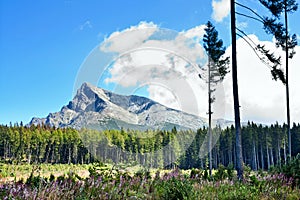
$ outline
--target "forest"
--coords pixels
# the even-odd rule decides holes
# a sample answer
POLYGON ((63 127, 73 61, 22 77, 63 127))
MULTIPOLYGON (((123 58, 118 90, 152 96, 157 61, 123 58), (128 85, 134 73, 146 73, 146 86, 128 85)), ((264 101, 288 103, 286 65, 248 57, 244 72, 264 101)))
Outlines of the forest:
MULTIPOLYGON (((149 130, 143 132, 135 130, 110 130, 102 131, 82 129, 78 130, 70 128, 58 128, 46 126, 24 126, 22 123, 8 126, 6 125, 0 125, 0 156, 3 161, 10 163, 38 164, 42 163, 63 164, 87 164, 95 162, 112 163, 116 164, 121 163, 141 164, 143 166, 151 168, 167 168, 178 167, 182 169, 189 169, 196 168, 207 169, 209 161, 208 156, 208 150, 207 127, 200 128, 196 131, 184 130, 177 131, 175 127, 171 131, 149 130)), ((267 170, 276 165, 279 166, 287 163, 287 144, 286 125, 279 125, 278 123, 268 126, 258 125, 252 122, 248 122, 246 126, 242 127, 242 142, 243 162, 254 170, 262 169, 267 170)), ((217 127, 212 130, 213 139, 212 158, 212 165, 215 170, 221 165, 225 166, 236 165, 235 142, 235 128, 233 126, 223 129, 217 127)), ((300 124, 293 124, 291 131, 292 141, 292 157, 296 156, 300 151, 300 124)))

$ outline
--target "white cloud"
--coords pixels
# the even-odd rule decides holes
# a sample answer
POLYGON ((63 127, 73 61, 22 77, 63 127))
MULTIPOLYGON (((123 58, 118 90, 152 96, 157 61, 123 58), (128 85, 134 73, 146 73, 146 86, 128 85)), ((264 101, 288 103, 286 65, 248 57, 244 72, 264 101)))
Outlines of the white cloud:
POLYGON ((159 102, 164 105, 169 105, 167 106, 174 109, 181 110, 182 109, 179 98, 177 96, 174 92, 175 91, 171 91, 170 89, 160 85, 151 85, 148 87, 149 97, 153 100, 159 102))
POLYGON ((186 31, 181 32, 185 37, 193 39, 198 43, 201 41, 205 33, 205 31, 206 25, 200 25, 198 26, 197 26, 186 31))
POLYGON ((148 22, 141 22, 136 26, 132 26, 129 28, 122 31, 117 31, 111 34, 100 47, 101 51, 105 51, 123 53, 125 52, 141 46, 146 39, 150 36, 156 31, 157 31, 158 27, 157 25, 151 22, 147 23, 148 22))
POLYGON ((155 48, 179 54, 192 62, 196 62, 199 58, 205 57, 203 49, 200 45, 196 45, 202 38, 204 33, 204 29, 205 25, 201 25, 193 28, 186 31, 178 32, 172 30, 160 28, 152 22, 141 22, 136 26, 132 26, 129 28, 122 31, 117 31, 111 34, 100 47, 100 50, 107 52, 116 52, 122 54, 135 49, 150 48, 155 48), (149 37, 154 35, 154 38, 149 37))
POLYGON ((212 3, 213 10, 212 17, 215 21, 220 22, 226 17, 229 15, 230 9, 230 0, 221 0, 219 1, 213 0, 212 3))
MULTIPOLYGON (((107 40, 111 44, 103 47, 121 54, 115 61, 113 66, 109 70, 110 76, 105 79, 105 83, 113 83, 125 87, 139 87, 142 85, 147 85, 150 98, 167 106, 207 118, 207 84, 198 78, 198 72, 205 76, 205 72, 189 64, 197 63, 197 59, 205 58, 203 48, 199 45, 193 46, 189 37, 198 42, 202 39, 204 26, 203 25, 178 33, 171 39, 150 39, 160 29, 156 24, 143 22, 137 26, 112 34, 107 40), (145 27, 150 27, 150 29, 145 31, 145 27)), ((242 121, 246 121, 251 120, 264 123, 285 122, 286 116, 285 88, 282 83, 272 80, 270 69, 260 62, 251 48, 240 38, 237 42, 238 56, 238 73, 239 95, 242 121)), ((232 79, 230 72, 225 78, 223 84, 220 84, 216 92, 216 101, 213 106, 214 118, 225 118, 233 120, 232 79)), ((300 81, 299 77, 300 71, 299 64, 300 66, 300 48, 298 45, 295 49, 297 53, 290 62, 290 99, 291 121, 300 122, 300 109, 299 105, 300 99, 300 81)), ((250 35, 253 41, 264 44, 269 48, 275 50, 277 54, 283 54, 280 49, 276 49, 273 42, 267 41, 259 41, 255 35, 250 35)), ((226 54, 230 55, 231 47, 228 47, 226 54)))
POLYGON ((205 115, 206 105, 199 101, 199 99, 206 99, 205 83, 199 79, 197 70, 181 57, 171 53, 155 49, 144 49, 132 52, 121 57, 115 62, 113 67, 109 70, 111 77, 104 80, 108 83, 116 83, 124 87, 137 87, 141 85, 148 85, 149 97, 158 102, 171 108, 184 110, 185 112, 192 113, 196 115, 205 115))
MULTIPOLYGON (((281 82, 272 80, 270 69, 260 62, 251 48, 240 38, 237 42, 238 82, 239 86, 239 94, 241 110, 242 121, 252 120, 257 122, 268 123, 273 123, 277 121, 281 123, 286 122, 286 110, 285 87, 281 82)), ((300 96, 299 92, 300 81, 299 77, 300 71, 299 64, 300 66, 300 57, 297 53, 294 58, 290 62, 289 72, 290 78, 290 99, 291 121, 300 122, 300 112, 299 108, 300 96)), ((227 98, 227 117, 233 119, 232 83, 231 74, 229 74, 224 81, 224 85, 227 98)), ((277 54, 281 54, 284 60, 284 55, 282 51, 275 48, 274 43, 267 41, 259 41, 257 37, 253 35, 251 35, 252 40, 266 45, 270 49, 274 50, 277 54)), ((300 48, 298 45, 295 50, 300 54, 300 48)), ((229 55, 231 51, 231 47, 230 46, 226 51, 229 55)))
MULTIPOLYGON (((138 25, 122 31, 113 33, 100 48, 104 51, 111 51, 119 53, 119 57, 115 60, 113 65, 109 70, 110 77, 105 78, 105 83, 114 83, 126 87, 138 87, 141 85, 148 85, 149 97, 167 106, 178 109, 180 108, 190 113, 205 115, 205 104, 198 105, 198 98, 203 99, 202 95, 200 91, 205 91, 202 81, 198 78, 199 68, 196 64, 201 62, 205 57, 203 49, 199 44, 200 39, 202 39, 204 32, 204 26, 199 26, 189 30, 180 32, 160 28, 153 23, 142 22, 138 25)), ((202 92, 204 96, 207 92, 202 92)))

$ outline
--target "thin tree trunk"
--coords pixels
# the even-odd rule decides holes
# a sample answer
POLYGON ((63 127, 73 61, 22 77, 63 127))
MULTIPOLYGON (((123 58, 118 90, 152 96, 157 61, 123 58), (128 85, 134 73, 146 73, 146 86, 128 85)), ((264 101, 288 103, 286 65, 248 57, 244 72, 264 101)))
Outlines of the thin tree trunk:
POLYGON ((209 152, 209 174, 211 178, 212 176, 212 136, 211 119, 211 113, 212 115, 211 108, 211 102, 212 104, 211 95, 211 75, 210 71, 211 65, 211 58, 209 58, 208 69, 208 101, 209 109, 208 107, 209 123, 208 131, 209 133, 209 144, 208 148, 209 152))
POLYGON ((270 161, 269 150, 268 145, 266 146, 267 152, 267 158, 268 170, 270 169, 270 161))
POLYGON ((218 160, 217 156, 217 152, 216 148, 212 148, 214 149, 213 152, 213 161, 214 165, 213 166, 215 170, 217 167, 217 160, 218 160))
POLYGON ((277 148, 278 154, 277 165, 278 163, 280 167, 281 165, 281 159, 280 148, 279 139, 277 142, 277 148))
POLYGON ((259 148, 257 144, 256 149, 256 159, 257 165, 257 169, 260 169, 260 165, 259 154, 259 148))
POLYGON ((228 163, 231 163, 232 161, 232 154, 231 156, 232 153, 230 149, 228 152, 228 163))
POLYGON ((47 163, 48 163, 50 153, 52 150, 52 144, 49 144, 47 149, 47 146, 46 149, 44 162, 47 163))
POLYGON ((234 167, 237 168, 236 165, 237 167, 236 161, 237 163, 236 158, 236 148, 234 144, 233 149, 233 155, 234 167))
POLYGON ((200 161, 200 168, 203 169, 203 163, 201 157, 199 161, 200 161))
POLYGON ((5 140, 4 143, 4 157, 5 161, 7 158, 7 154, 8 150, 7 149, 7 144, 6 146, 7 142, 5 140))
POLYGON ((287 2, 286 0, 284 4, 285 8, 285 21, 286 35, 285 42, 286 50, 285 48, 286 58, 286 91, 286 95, 287 113, 287 124, 288 144, 288 157, 291 157, 291 140, 290 123, 290 114, 289 97, 289 82, 288 69, 289 71, 288 62, 288 53, 289 55, 288 48, 288 24, 287 7, 287 2))
POLYGON ((257 165, 256 158, 256 154, 255 143, 253 139, 253 170, 256 171, 257 171, 257 165))
POLYGON ((242 151, 241 136, 240 115, 239 104, 238 91, 237 72, 237 68, 236 47, 236 35, 235 6, 235 1, 231 0, 231 27, 232 47, 232 70, 233 88, 234 108, 235 119, 236 139, 236 146, 237 164, 236 168, 238 177, 239 180, 243 180, 243 164, 242 151))
POLYGON ((71 147, 69 145, 68 150, 68 164, 72 163, 71 162, 71 147))
POLYGON ((27 151, 29 152, 28 155, 28 164, 32 163, 31 162, 32 150, 31 152, 30 146, 27 151))
POLYGON ((273 150, 274 149, 270 148, 271 161, 271 165, 274 165, 274 159, 273 154, 273 150))
POLYGON ((286 140, 284 136, 284 160, 285 164, 287 164, 287 160, 286 147, 286 140))
POLYGON ((264 158, 263 153, 262 142, 260 146, 261 156, 261 167, 264 171, 264 158))

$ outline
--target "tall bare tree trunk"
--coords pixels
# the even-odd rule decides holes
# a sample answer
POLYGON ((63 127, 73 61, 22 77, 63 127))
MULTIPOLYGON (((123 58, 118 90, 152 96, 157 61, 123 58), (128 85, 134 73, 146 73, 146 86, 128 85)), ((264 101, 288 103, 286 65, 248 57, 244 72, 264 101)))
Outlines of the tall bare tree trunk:
POLYGON ((273 150, 271 146, 270 151, 271 161, 271 165, 274 166, 274 163, 273 150))
POLYGON ((264 158, 263 153, 262 142, 260 146, 261 156, 261 167, 263 171, 264 169, 264 158))
POLYGON ((209 174, 211 178, 212 176, 212 136, 211 119, 211 113, 212 115, 211 108, 211 102, 212 104, 211 95, 211 75, 210 71, 211 65, 211 58, 209 58, 208 69, 208 102, 209 106, 208 110, 209 120, 209 125, 208 129, 209 135, 209 143, 208 147, 209 153, 209 174))
POLYGON ((280 152, 281 148, 280 150, 280 144, 278 139, 277 144, 277 152, 278 150, 277 154, 278 152, 277 158, 278 156, 277 163, 277 165, 278 163, 280 167, 281 165, 281 156, 280 152))
POLYGON ((288 24, 287 7, 287 1, 285 1, 285 21, 286 35, 285 42, 286 50, 285 48, 286 58, 285 57, 286 64, 286 95, 287 113, 287 125, 288 145, 288 157, 291 157, 291 140, 290 123, 290 113, 289 96, 289 86, 288 65, 289 54, 288 49, 288 24))
POLYGON ((253 159, 252 163, 253 161, 252 165, 253 163, 253 170, 256 171, 257 171, 257 167, 256 156, 256 152, 255 143, 253 139, 253 153, 252 151, 253 155, 251 156, 253 156, 252 160, 253 159))
POLYGON ((68 147, 68 164, 72 163, 71 162, 71 147, 68 147))
POLYGON ((286 139, 284 136, 284 160, 285 164, 287 164, 287 160, 286 147, 286 139))
POLYGON ((268 145, 266 145, 267 151, 267 160, 268 168, 267 168, 269 171, 270 167, 270 161, 269 150, 268 145))
POLYGON ((260 165, 259 154, 259 148, 257 144, 256 151, 256 157, 257 165, 257 169, 260 169, 260 165))
POLYGON ((237 72, 237 68, 236 47, 236 35, 235 6, 235 1, 231 0, 231 27, 232 47, 232 69, 233 89, 234 109, 235 119, 236 139, 236 147, 237 163, 236 167, 238 178, 239 180, 243 180, 243 166, 242 149, 241 136, 240 115, 239 104, 238 91, 237 72))

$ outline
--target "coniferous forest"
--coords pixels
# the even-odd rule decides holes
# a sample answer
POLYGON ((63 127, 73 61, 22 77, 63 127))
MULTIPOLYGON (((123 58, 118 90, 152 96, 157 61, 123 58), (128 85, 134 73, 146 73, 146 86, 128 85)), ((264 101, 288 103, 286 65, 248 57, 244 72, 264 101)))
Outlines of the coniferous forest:
MULTIPOLYGON (((64 164, 86 164, 100 161, 104 163, 134 163, 153 168, 167 168, 178 167, 182 169, 188 169, 197 168, 206 169, 208 166, 208 149, 207 128, 203 127, 196 132, 188 130, 183 130, 179 131, 174 128, 170 131, 156 130, 158 131, 149 130, 144 132, 135 130, 108 130, 104 131, 90 130, 78 130, 70 128, 58 128, 46 126, 23 126, 22 123, 20 125, 0 126, 0 157, 7 162, 35 164, 41 163, 64 164)), ((275 165, 279 166, 287 162, 287 144, 286 125, 281 125, 277 124, 269 126, 263 126, 248 122, 248 124, 242 128, 242 148, 244 164, 249 166, 253 170, 257 170, 261 169, 266 170, 275 165)), ((213 129, 213 139, 212 162, 213 168, 217 169, 220 164, 224 166, 235 165, 236 161, 235 152, 235 131, 233 126, 222 129, 217 127, 213 129)), ((291 130, 292 136, 292 157, 296 156, 300 151, 300 124, 294 124, 291 130)))

